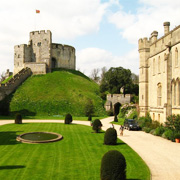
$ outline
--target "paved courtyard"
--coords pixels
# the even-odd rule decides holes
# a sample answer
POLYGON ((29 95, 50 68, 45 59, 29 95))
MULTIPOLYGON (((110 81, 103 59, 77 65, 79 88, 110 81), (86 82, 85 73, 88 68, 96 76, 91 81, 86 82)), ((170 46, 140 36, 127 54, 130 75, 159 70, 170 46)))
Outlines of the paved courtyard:
MULTIPOLYGON (((118 133, 118 137, 126 143, 139 154, 149 167, 151 172, 152 178, 152 180, 180 180, 180 143, 178 144, 167 140, 160 137, 154 136, 141 131, 131 131, 125 130, 124 132, 124 136, 119 136, 119 126, 115 124, 115 129, 116 129, 118 133)), ((110 122, 113 121, 113 117, 112 117, 101 120, 103 125, 102 129, 105 130, 110 127, 110 122)), ((62 123, 65 121, 61 120, 25 120, 25 122, 45 122, 62 123)), ((74 120, 73 123, 86 125, 90 125, 90 121, 78 121, 74 120)), ((14 120, 0 120, 0 125, 11 123, 14 123, 14 120)))

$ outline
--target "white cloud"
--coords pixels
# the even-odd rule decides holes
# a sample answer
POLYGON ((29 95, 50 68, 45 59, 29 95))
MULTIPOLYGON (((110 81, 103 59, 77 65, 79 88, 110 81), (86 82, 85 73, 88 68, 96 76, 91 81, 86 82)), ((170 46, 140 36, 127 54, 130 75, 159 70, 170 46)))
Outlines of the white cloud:
POLYGON ((168 0, 150 0, 152 1, 146 0, 139 0, 140 4, 141 2, 141 7, 138 8, 136 13, 133 14, 132 12, 127 13, 123 11, 123 7, 116 12, 109 15, 109 22, 115 24, 118 29, 119 27, 121 35, 131 43, 136 44, 137 44, 139 38, 148 37, 150 37, 150 34, 156 29, 159 33, 159 37, 163 35, 163 22, 168 21, 170 20, 172 29, 177 25, 179 25, 180 23, 179 19, 180 15, 180 1, 178 0, 172 0, 174 1, 168 0))
POLYGON ((101 68, 105 66, 108 70, 111 67, 118 67, 120 66, 127 69, 131 69, 131 71, 137 74, 138 74, 139 64, 138 53, 137 49, 134 49, 125 55, 123 56, 114 56, 112 53, 102 49, 96 48, 87 48, 77 52, 77 60, 78 58, 77 65, 77 69, 79 69, 87 75, 89 76, 92 70, 93 69, 97 68, 101 68))

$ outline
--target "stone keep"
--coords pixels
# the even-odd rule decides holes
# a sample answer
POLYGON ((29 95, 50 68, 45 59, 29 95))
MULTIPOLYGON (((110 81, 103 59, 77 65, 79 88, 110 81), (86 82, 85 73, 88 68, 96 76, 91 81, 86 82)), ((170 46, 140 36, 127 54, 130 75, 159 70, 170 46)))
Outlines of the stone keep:
POLYGON ((140 63, 139 70, 139 100, 140 116, 145 116, 148 111, 152 119, 161 122, 159 123, 164 123, 169 115, 174 114, 180 114, 180 25, 171 31, 169 30, 170 24, 169 22, 164 22, 164 35, 158 39, 158 31, 153 31, 150 38, 139 39, 139 59, 140 63))
POLYGON ((75 48, 71 46, 67 45, 52 43, 52 34, 50 30, 46 31, 42 30, 40 31, 36 31, 30 32, 30 39, 28 45, 27 44, 17 45, 14 47, 14 74, 18 73, 21 69, 28 67, 30 68, 33 74, 45 74, 49 72, 54 68, 60 68, 75 69, 76 67, 76 63, 75 48))

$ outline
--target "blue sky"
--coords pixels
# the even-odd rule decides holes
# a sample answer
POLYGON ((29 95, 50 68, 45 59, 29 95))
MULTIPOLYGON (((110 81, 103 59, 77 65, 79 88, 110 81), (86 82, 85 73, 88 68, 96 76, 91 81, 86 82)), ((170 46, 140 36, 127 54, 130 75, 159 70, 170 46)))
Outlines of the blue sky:
POLYGON ((79 69, 87 75, 90 75, 92 70, 96 67, 100 69, 104 66, 108 68, 121 66, 129 69, 138 75, 139 71, 138 38, 149 37, 152 31, 157 30, 159 33, 159 37, 163 36, 163 22, 167 21, 171 22, 171 30, 176 26, 180 25, 180 1, 178 0, 126 0, 41 0, 8 0, 10 1, 1 0, 0 5, 1 24, 0 33, 0 73, 5 72, 7 68, 13 71, 13 61, 14 45, 23 44, 27 44, 29 40, 29 32, 36 30, 52 30, 53 42, 63 44, 73 45, 76 49, 76 55, 77 69, 79 69), (35 13, 36 8, 40 10, 40 14, 35 13))

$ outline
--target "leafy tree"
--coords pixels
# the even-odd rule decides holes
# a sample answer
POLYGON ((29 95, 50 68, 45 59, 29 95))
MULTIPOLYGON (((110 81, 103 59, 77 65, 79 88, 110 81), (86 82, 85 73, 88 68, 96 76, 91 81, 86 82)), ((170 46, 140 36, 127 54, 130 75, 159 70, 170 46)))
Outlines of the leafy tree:
POLYGON ((111 94, 115 94, 119 93, 119 92, 122 87, 124 88, 124 92, 125 94, 130 93, 132 93, 133 85, 132 79, 131 76, 132 75, 130 70, 129 69, 125 69, 121 67, 113 68, 112 66, 108 71, 104 73, 104 76, 101 82, 100 89, 101 92, 109 91, 111 94))

